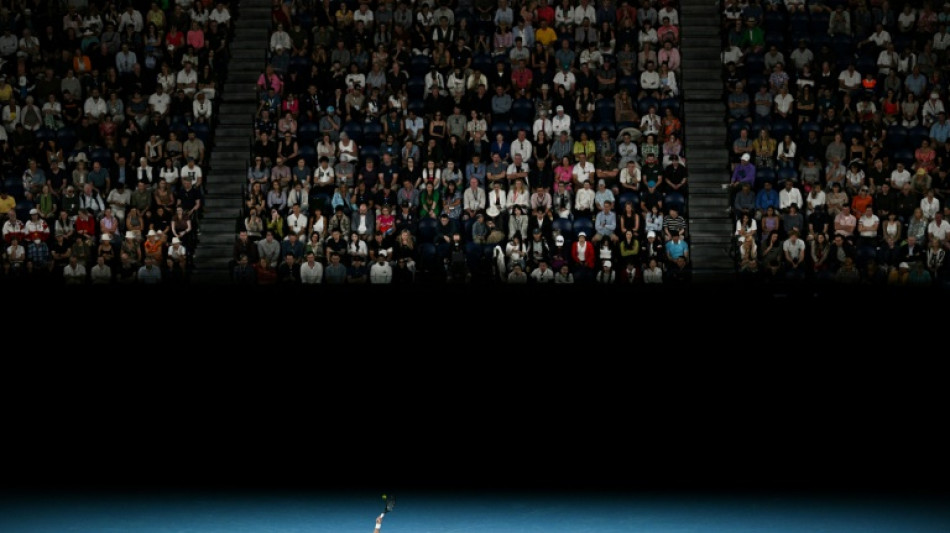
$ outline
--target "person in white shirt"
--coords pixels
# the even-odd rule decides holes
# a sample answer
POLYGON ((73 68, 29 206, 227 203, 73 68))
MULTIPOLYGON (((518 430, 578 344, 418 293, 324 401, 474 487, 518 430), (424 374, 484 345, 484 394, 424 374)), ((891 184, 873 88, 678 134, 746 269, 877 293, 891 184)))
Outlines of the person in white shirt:
POLYGON ((520 155, 523 162, 530 163, 533 153, 533 147, 531 141, 527 139, 526 131, 522 129, 518 131, 517 139, 512 142, 510 146, 510 152, 513 158, 520 155))
POLYGON ((582 186, 578 190, 575 197, 575 210, 580 214, 585 214, 589 216, 592 214, 595 206, 595 192, 591 187, 590 179, 584 181, 582 186))
POLYGON ((201 167, 196 164, 193 158, 189 158, 187 164, 180 169, 180 176, 183 180, 187 179, 191 180, 194 186, 200 188, 202 185, 203 173, 201 167))
POLYGON ((478 212, 482 211, 486 205, 486 193, 479 185, 479 180, 474 177, 470 179, 470 187, 466 189, 463 195, 463 208, 467 217, 474 218, 478 212))
POLYGON ((554 280, 554 272, 549 268, 546 260, 542 258, 538 261, 538 266, 531 272, 530 277, 533 282, 540 283, 552 283, 554 280))
POLYGON ((306 215, 302 213, 300 205, 293 205, 292 209, 292 213, 287 216, 288 228, 302 238, 306 239, 306 233, 308 229, 308 219, 306 215))
POLYGON ((393 274, 391 265, 387 261, 388 254, 386 250, 380 250, 378 254, 377 261, 371 266, 369 276, 371 284, 387 284, 391 283, 393 274))
POLYGON ((81 284, 85 282, 87 271, 84 265, 79 263, 76 256, 70 256, 69 264, 64 267, 63 276, 67 284, 81 284))
POLYGON ((49 227, 45 220, 40 218, 38 210, 34 209, 30 209, 30 220, 27 221, 24 226, 24 233, 30 238, 35 238, 39 235, 43 235, 40 238, 43 241, 48 240, 50 233, 49 227))
POLYGON ((506 177, 509 183, 514 183, 520 179, 525 185, 529 185, 528 180, 528 175, 530 171, 530 167, 519 154, 514 154, 512 163, 508 167, 506 173, 506 177))
POLYGON ((547 116, 547 110, 541 109, 539 112, 539 117, 533 122, 532 130, 533 138, 537 139, 538 133, 543 130, 548 139, 553 138, 553 123, 547 116))
POLYGON ((942 212, 938 212, 934 215, 934 219, 928 224, 927 230, 927 234, 929 237, 936 238, 943 244, 947 237, 947 234, 950 233, 950 223, 943 219, 943 215, 942 212))
POLYGON ((794 186, 793 180, 788 179, 785 183, 785 187, 779 193, 779 207, 782 211, 786 209, 793 204, 800 208, 804 205, 803 199, 800 190, 794 186))
POLYGON ((934 188, 929 188, 925 197, 921 199, 920 204, 924 219, 928 221, 933 220, 936 213, 941 212, 941 205, 940 200, 934 197, 934 188))
POLYGON ((115 60, 117 73, 120 75, 132 73, 134 64, 138 61, 134 51, 130 51, 128 43, 123 43, 120 51, 116 55, 115 60))
POLYGON ((180 262, 183 268, 185 267, 185 263, 187 260, 187 252, 186 247, 182 245, 179 237, 172 237, 171 245, 167 250, 167 258, 170 260, 180 262))
POLYGON ((97 123, 103 115, 107 114, 107 108, 105 100, 101 98, 98 88, 92 89, 90 97, 85 100, 84 107, 84 113, 89 119, 90 123, 97 123))
POLYGON ((165 92, 163 87, 161 84, 157 84, 155 88, 156 92, 149 96, 148 100, 148 104, 152 113, 157 113, 163 117, 167 116, 170 104, 170 96, 165 92))
POLYGON ((590 2, 590 0, 581 0, 580 5, 576 6, 573 11, 573 21, 575 26, 581 26, 585 18, 590 20, 591 26, 596 26, 597 22, 596 10, 590 2))
POLYGON ((854 63, 850 63, 847 68, 840 73, 838 77, 839 85, 839 91, 852 93, 861 87, 861 74, 856 69, 854 63))
POLYGON ((589 182, 596 170, 594 166, 591 162, 587 161, 587 157, 585 153, 578 153, 577 156, 578 162, 575 164, 572 172, 575 183, 579 186, 584 183, 589 182))
POLYGON ((559 133, 564 132, 571 133, 572 120, 570 116, 565 114, 563 105, 558 105, 556 109, 556 115, 551 119, 553 131, 559 133))
POLYGON ((145 157, 139 157, 140 166, 135 169, 137 182, 143 182, 150 186, 153 182, 153 169, 148 163, 148 159, 145 157))
POLYGON ((945 112, 945 107, 938 92, 935 91, 930 93, 929 99, 921 105, 922 125, 928 128, 935 122, 937 121, 939 113, 945 112))
POLYGON ((323 280, 323 265, 315 260, 315 256, 313 252, 309 252, 306 256, 306 262, 300 267, 300 279, 302 284, 321 284, 323 280))
POLYGON ((189 61, 185 61, 183 69, 177 73, 176 80, 176 89, 183 89, 185 93, 189 98, 194 96, 197 86, 197 71, 192 68, 192 65, 189 61))
POLYGON ((209 15, 209 20, 217 22, 222 28, 229 27, 231 18, 229 10, 223 2, 218 2, 216 7, 209 15))
POLYGON ((793 111, 793 104, 795 100, 793 96, 789 93, 787 84, 783 84, 778 94, 774 96, 774 109, 775 113, 783 118, 790 118, 793 111))
POLYGON ((662 119, 656 113, 656 106, 650 105, 648 109, 648 113, 641 118, 640 125, 640 130, 643 136, 652 135, 658 135, 662 126, 662 119))
POLYGON ((314 186, 323 189, 330 187, 332 187, 335 182, 335 176, 334 169, 330 166, 328 157, 325 156, 321 157, 319 165, 314 170, 314 186))
POLYGON ((865 209, 864 214, 857 220, 857 230, 862 240, 863 241, 868 244, 873 244, 877 237, 880 221, 878 216, 873 213, 873 207, 869 205, 865 209))
POLYGON ((374 22, 374 12, 368 8, 368 4, 364 3, 360 3, 358 10, 354 12, 353 19, 354 25, 361 20, 366 28, 371 28, 374 22))
POLYGON ((911 175, 909 171, 905 169, 903 162, 898 162, 895 169, 891 173, 890 177, 891 183, 891 187, 898 191, 902 189, 904 185, 910 183, 911 179, 911 175))
POLYGON ((564 86, 567 93, 572 93, 576 83, 576 77, 570 69, 570 65, 565 64, 560 71, 555 74, 553 80, 555 87, 564 86))
POLYGON ((642 98, 647 96, 651 96, 655 98, 660 98, 659 90, 660 86, 660 76, 653 61, 648 61, 643 72, 640 74, 640 92, 637 98, 642 98))
POLYGON ((620 171, 619 178, 622 192, 638 192, 639 190, 641 179, 641 174, 640 169, 635 160, 628 160, 626 166, 620 171))
POLYGON ((193 102, 193 116, 197 122, 209 122, 212 116, 212 107, 211 103, 207 98, 205 92, 199 92, 195 94, 195 99, 193 102))
POLYGON ((282 24, 278 24, 275 30, 272 34, 269 41, 270 50, 274 53, 279 46, 284 50, 291 50, 291 39, 288 33, 283 28, 282 24))
POLYGON ((130 3, 126 8, 126 10, 120 15, 118 31, 120 34, 124 33, 126 26, 130 25, 133 27, 136 34, 141 34, 144 27, 144 22, 141 13, 130 3))
POLYGON ((507 212, 507 194, 501 188, 501 183, 497 181, 492 183, 492 191, 488 194, 487 203, 486 214, 490 217, 494 218, 507 212))
POLYGON ((679 24, 678 13, 676 9, 671 5, 666 5, 657 12, 658 19, 662 21, 664 17, 668 17, 671 25, 678 26, 679 24))

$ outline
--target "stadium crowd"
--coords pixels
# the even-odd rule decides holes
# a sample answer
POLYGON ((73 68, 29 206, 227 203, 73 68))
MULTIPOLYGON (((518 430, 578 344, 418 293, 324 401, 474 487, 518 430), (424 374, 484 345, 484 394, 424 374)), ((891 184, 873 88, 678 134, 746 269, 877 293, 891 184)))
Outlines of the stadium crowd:
POLYGON ((144 1, 31 0, 14 2, 0 10, 0 106, 2 110, 0 211, 3 215, 0 281, 72 284, 184 283, 188 280, 198 235, 219 91, 228 64, 231 17, 228 3, 204 0, 144 1))
POLYGON ((511 283, 683 283, 691 279, 687 228, 685 219, 687 176, 680 105, 679 15, 674 1, 559 0, 555 3, 505 0, 347 1, 324 0, 320 2, 274 1, 267 60, 258 82, 260 106, 256 114, 243 217, 239 220, 231 271, 235 283, 409 283, 419 280, 451 281, 490 280, 511 283))
POLYGON ((807 280, 848 284, 931 286, 947 282, 950 218, 947 173, 950 168, 950 128, 945 107, 950 48, 950 3, 919 2, 892 3, 887 0, 790 0, 770 2, 727 0, 722 5, 724 97, 729 130, 731 209, 735 217, 734 250, 739 277, 766 283, 807 280))

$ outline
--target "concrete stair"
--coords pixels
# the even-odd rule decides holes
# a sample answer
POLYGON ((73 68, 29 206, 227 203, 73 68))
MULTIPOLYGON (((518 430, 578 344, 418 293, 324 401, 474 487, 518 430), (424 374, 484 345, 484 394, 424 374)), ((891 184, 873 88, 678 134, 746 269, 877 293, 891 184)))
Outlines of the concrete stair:
POLYGON ((232 249, 241 215, 250 143, 252 139, 252 119, 257 107, 256 81, 265 62, 270 24, 270 4, 265 0, 243 0, 234 27, 234 37, 232 41, 228 77, 222 88, 222 101, 219 111, 214 150, 209 163, 214 170, 214 179, 210 181, 205 197, 205 213, 201 222, 201 233, 192 280, 202 284, 229 284, 229 264, 232 258, 232 249))
POLYGON ((723 118, 722 85, 720 62, 721 39, 717 4, 705 0, 681 0, 682 67, 684 74, 681 81, 684 115, 686 160, 690 173, 689 199, 689 228, 691 257, 695 283, 719 283, 733 281, 735 274, 734 262, 728 253, 732 230, 733 220, 726 210, 729 204, 729 192, 721 186, 728 182, 726 140, 726 130, 723 118))

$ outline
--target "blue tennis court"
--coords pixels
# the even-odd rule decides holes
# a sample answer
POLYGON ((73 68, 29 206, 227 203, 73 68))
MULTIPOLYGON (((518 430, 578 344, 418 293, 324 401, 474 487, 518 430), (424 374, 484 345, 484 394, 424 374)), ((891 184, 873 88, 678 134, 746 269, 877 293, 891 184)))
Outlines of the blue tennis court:
MULTIPOLYGON (((938 500, 788 496, 651 495, 646 493, 541 496, 529 493, 407 493, 401 493, 395 510, 384 519, 382 533, 843 533, 950 533, 950 506, 938 500)), ((379 494, 361 493, 338 494, 323 492, 202 493, 50 495, 5 495, 0 503, 0 532, 19 533, 371 533, 382 506, 379 494)))

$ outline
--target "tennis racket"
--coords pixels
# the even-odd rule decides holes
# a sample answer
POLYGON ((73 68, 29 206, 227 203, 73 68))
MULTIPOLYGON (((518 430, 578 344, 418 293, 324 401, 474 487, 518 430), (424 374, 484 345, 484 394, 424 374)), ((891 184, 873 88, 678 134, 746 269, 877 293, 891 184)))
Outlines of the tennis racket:
POLYGON ((385 494, 382 496, 384 503, 384 509, 383 514, 390 512, 394 509, 395 503, 396 501, 394 495, 390 494, 385 494))

